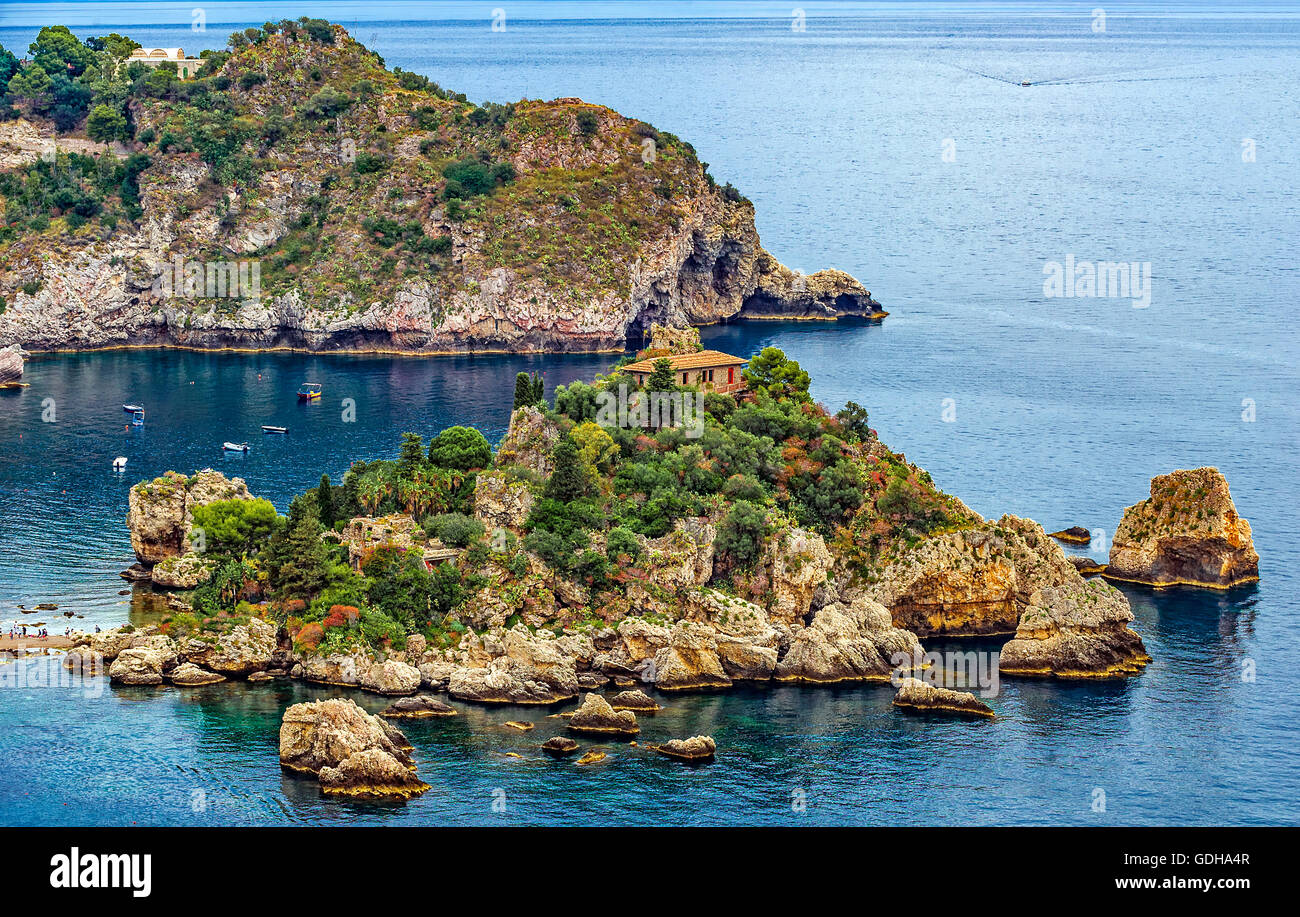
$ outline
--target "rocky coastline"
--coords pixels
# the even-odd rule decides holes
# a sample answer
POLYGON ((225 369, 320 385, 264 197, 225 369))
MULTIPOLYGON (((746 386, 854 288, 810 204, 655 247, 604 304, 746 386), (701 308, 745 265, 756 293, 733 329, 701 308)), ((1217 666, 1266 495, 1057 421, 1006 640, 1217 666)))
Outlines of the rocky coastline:
MULTIPOLYGON (((31 200, 32 219, 0 243, 0 345, 18 344, 34 352, 128 347, 410 353, 622 351, 656 323, 681 327, 742 319, 879 320, 886 314, 862 283, 838 269, 803 275, 783 265, 760 244, 751 201, 714 179, 691 145, 650 125, 575 98, 477 106, 431 83, 392 71, 337 24, 310 37, 293 28, 269 30, 250 45, 239 32, 196 78, 157 91, 123 83, 134 137, 101 156, 128 170, 125 192, 81 203, 89 219, 31 200), (204 136, 181 137, 177 108, 196 121, 223 120, 235 149, 202 155, 204 136), (278 124, 277 132, 259 138, 243 125, 278 124), (327 123, 316 114, 323 98, 339 109, 327 123), (231 178, 232 162, 248 173, 231 178), (195 102, 220 96, 220 106, 195 102)), ((14 151, 0 166, 19 180, 38 180, 41 158, 56 148, 77 169, 95 146, 76 130, 58 135, 47 121, 30 112, 0 124, 0 147, 14 151)))

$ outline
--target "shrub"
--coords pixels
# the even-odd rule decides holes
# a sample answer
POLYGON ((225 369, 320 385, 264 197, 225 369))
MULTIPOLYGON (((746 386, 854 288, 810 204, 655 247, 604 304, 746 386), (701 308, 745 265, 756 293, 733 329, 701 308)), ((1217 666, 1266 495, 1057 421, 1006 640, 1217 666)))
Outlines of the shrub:
POLYGON ((485 530, 483 525, 479 520, 461 513, 444 513, 430 518, 423 526, 430 536, 437 538, 445 544, 454 547, 463 548, 483 537, 485 530))
POLYGON ((491 464, 492 458, 491 446, 481 432, 475 428, 457 425, 447 428, 434 437, 429 446, 428 461, 438 467, 466 471, 485 468, 491 464))

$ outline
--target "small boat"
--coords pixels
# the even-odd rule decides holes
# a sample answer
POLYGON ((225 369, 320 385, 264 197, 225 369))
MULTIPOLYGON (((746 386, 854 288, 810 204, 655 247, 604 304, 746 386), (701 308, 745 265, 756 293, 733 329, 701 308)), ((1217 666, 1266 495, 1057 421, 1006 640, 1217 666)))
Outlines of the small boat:
POLYGON ((321 384, 305 383, 298 389, 297 396, 300 401, 308 401, 320 399, 322 392, 322 388, 321 384))
POLYGON ((223 442, 223 451, 247 453, 249 450, 249 445, 246 443, 241 443, 223 442))
POLYGON ((269 425, 262 425, 261 428, 264 434, 288 434, 288 428, 286 427, 269 425))
POLYGON ((120 456, 113 460, 112 464, 113 470, 120 472, 124 471, 127 463, 127 458, 120 456))
POLYGON ((134 413, 141 412, 145 409, 141 406, 127 403, 122 405, 123 410, 129 413, 134 413))
POLYGON ((145 413, 143 409, 138 409, 133 414, 132 421, 132 425, 137 426, 143 425, 145 417, 145 413))

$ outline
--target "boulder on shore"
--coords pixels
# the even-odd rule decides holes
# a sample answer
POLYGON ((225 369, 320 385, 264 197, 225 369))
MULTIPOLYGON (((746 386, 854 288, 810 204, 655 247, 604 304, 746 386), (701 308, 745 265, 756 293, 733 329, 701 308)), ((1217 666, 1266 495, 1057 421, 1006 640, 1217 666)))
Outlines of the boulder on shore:
POLYGON ((178 658, 174 641, 163 635, 134 637, 130 647, 120 651, 109 668, 109 675, 112 682, 128 686, 157 685, 163 683, 163 675, 177 665, 178 658))
POLYGON ((675 739, 654 748, 659 753, 680 760, 690 762, 701 762, 713 760, 716 750, 716 744, 713 738, 708 736, 695 736, 685 739, 675 739))
POLYGON ((598 694, 588 693, 580 707, 569 720, 568 728, 576 732, 588 734, 632 736, 640 733, 635 714, 627 710, 615 711, 605 699, 598 694))
POLYGON ((1002 675, 1038 676, 1065 678, 1113 678, 1135 674, 1150 661, 1141 638, 1128 626, 1133 616, 1126 599, 1116 588, 1099 579, 1092 579, 1077 588, 1045 588, 1035 603, 1024 612, 1014 638, 1003 646, 998 668, 1002 675))
POLYGON ((920 659, 924 652, 913 633, 894 627, 890 612, 879 603, 860 597, 849 606, 833 602, 816 612, 810 625, 797 631, 789 649, 776 669, 776 680, 786 682, 829 683, 853 681, 889 681, 895 666, 892 659, 900 655, 913 659, 920 659))
POLYGON ((1204 467, 1191 470, 1178 470, 1151 479, 1150 498, 1127 508, 1113 539, 1106 576, 1111 579, 1142 583, 1158 587, 1181 585, 1222 589, 1259 580, 1258 555, 1254 547, 1250 524, 1238 515, 1225 477, 1216 468, 1204 467))
POLYGON ((919 679, 909 677, 902 680, 893 702, 894 705, 908 711, 952 713, 958 715, 988 717, 994 716, 993 710, 972 693, 953 690, 932 685, 919 679))
POLYGON ((271 667, 273 655, 277 648, 277 626, 259 618, 250 618, 248 625, 237 625, 228 632, 220 635, 213 641, 192 636, 181 645, 181 654, 185 660, 203 668, 231 677, 245 677, 271 667))

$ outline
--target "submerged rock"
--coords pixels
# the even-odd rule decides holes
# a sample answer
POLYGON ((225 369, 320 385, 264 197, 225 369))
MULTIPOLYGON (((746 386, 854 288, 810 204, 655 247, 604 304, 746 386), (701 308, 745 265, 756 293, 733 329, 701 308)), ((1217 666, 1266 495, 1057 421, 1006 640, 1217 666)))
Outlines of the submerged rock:
POLYGON ((903 679, 893 701, 894 705, 909 711, 938 712, 969 716, 991 717, 995 714, 992 709, 970 692, 958 691, 931 685, 924 681, 911 677, 903 679))
POLYGON ((1250 524, 1238 515, 1225 478, 1216 468, 1204 467, 1192 470, 1179 470, 1151 479, 1150 498, 1127 508, 1113 539, 1106 576, 1118 580, 1137 582, 1159 587, 1181 585, 1221 589, 1259 580, 1258 555, 1254 547, 1250 524))
POLYGON ((438 699, 425 695, 411 697, 405 697, 394 702, 380 712, 379 716, 390 718, 417 718, 457 716, 458 712, 455 708, 438 699))
POLYGON ((713 760, 716 750, 716 744, 713 738, 708 736, 695 736, 685 739, 674 739, 661 745, 655 746, 656 751, 666 756, 680 760, 691 762, 701 762, 713 760))
POLYGON ((540 746, 543 752, 556 758, 570 756, 578 750, 579 744, 571 738, 563 736, 556 736, 549 739, 540 746))
POLYGON ((1014 637, 1001 650, 999 670, 1002 675, 1051 676, 1062 678, 1111 678, 1135 674, 1150 661, 1140 637, 1128 627, 1133 617, 1124 595, 1103 580, 1093 579, 1076 588, 1045 588, 1036 602, 1025 611, 1014 637))
POLYGON ((632 736, 640 733, 635 714, 626 710, 615 711, 605 699, 598 694, 588 693, 580 707, 569 720, 568 728, 576 732, 588 734, 632 736))
POLYGON ((627 690, 619 693, 610 700, 611 707, 614 711, 629 710, 635 713, 650 713, 663 709, 660 705, 642 691, 638 690, 627 690))

